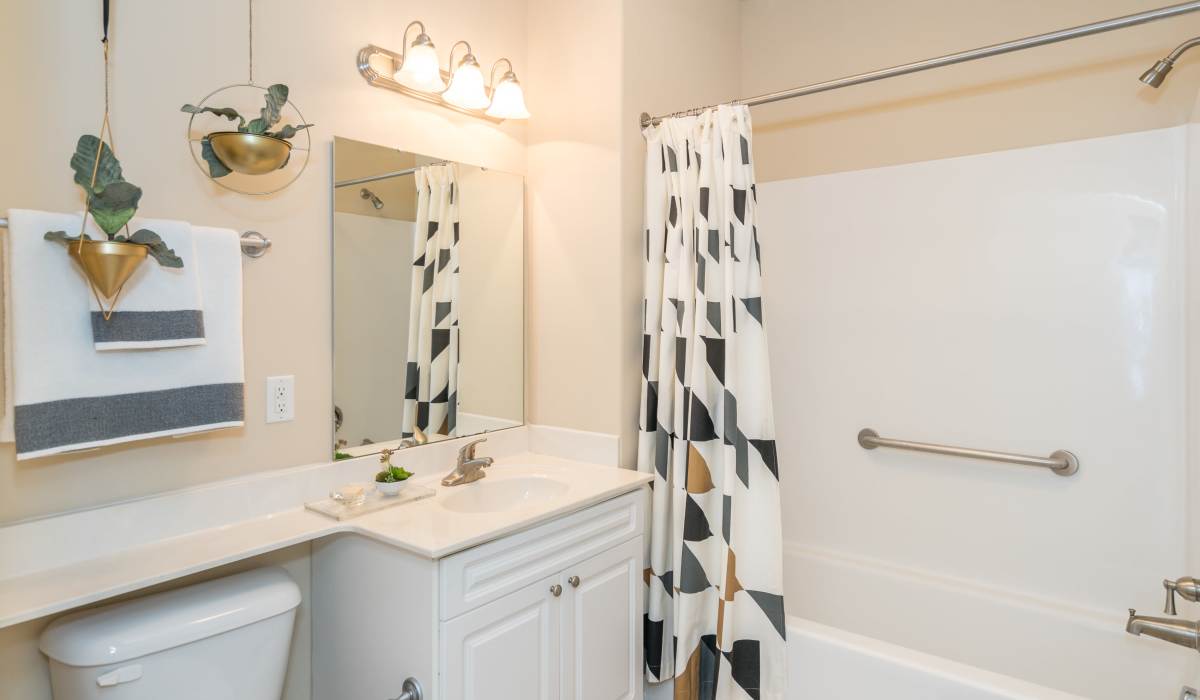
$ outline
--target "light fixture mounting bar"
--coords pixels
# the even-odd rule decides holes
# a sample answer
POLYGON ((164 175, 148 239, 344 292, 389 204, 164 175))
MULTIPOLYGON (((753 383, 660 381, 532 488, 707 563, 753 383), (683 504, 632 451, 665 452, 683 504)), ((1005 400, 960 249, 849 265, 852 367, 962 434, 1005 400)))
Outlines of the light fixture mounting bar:
MULTIPOLYGON (((407 87, 391 77, 380 73, 371 66, 371 59, 376 56, 384 56, 397 68, 402 63, 402 55, 372 44, 368 44, 358 52, 357 66, 360 73, 369 84, 375 87, 387 89, 461 113, 495 123, 501 123, 505 120, 487 115, 484 110, 476 110, 463 108, 444 101, 435 93, 424 92, 407 87)), ((448 83, 452 75, 444 70, 439 71, 448 83)))

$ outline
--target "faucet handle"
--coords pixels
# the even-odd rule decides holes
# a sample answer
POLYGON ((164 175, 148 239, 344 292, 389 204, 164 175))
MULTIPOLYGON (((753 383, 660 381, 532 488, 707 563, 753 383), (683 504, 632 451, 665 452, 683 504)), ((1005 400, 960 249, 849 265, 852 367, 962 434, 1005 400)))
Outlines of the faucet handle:
POLYGON ((459 451, 459 461, 460 463, 467 460, 475 459, 476 455, 475 454, 476 446, 487 441, 487 437, 473 440, 462 447, 459 451))
POLYGON ((1176 580, 1164 579, 1163 584, 1166 594, 1164 612, 1169 615, 1176 615, 1175 593, 1186 600, 1196 602, 1200 599, 1200 581, 1192 577, 1182 577, 1176 580))

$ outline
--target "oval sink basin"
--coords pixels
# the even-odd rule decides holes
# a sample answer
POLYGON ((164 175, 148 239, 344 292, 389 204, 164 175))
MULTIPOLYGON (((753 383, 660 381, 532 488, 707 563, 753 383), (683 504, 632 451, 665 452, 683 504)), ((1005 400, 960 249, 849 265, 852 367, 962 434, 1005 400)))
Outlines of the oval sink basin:
POLYGON ((462 486, 449 487, 450 492, 441 502, 441 506, 448 510, 465 513, 486 513, 510 510, 544 501, 552 500, 565 494, 569 486, 565 483, 548 477, 538 476, 525 476, 521 477, 501 478, 488 477, 476 482, 462 486))

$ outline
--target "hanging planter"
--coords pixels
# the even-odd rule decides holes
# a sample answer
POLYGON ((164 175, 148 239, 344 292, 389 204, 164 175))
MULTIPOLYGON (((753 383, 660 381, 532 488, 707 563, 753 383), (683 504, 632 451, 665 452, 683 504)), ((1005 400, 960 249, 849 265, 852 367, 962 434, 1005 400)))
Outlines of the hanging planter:
POLYGON ((287 141, 313 125, 302 123, 297 125, 287 124, 275 129, 282 118, 282 110, 288 103, 289 88, 283 84, 274 84, 265 89, 265 105, 257 118, 247 121, 235 108, 185 104, 180 111, 194 115, 209 113, 238 123, 236 131, 212 131, 201 139, 201 156, 207 165, 209 176, 215 180, 235 172, 248 175, 264 175, 285 167, 291 158, 292 144, 287 141))
POLYGON ((102 297, 112 299, 118 296, 124 285, 148 255, 147 246, 121 241, 103 241, 82 240, 67 246, 68 253, 82 268, 91 285, 102 297))
POLYGON ((250 175, 261 175, 283 168, 290 158, 292 145, 285 140, 271 136, 236 132, 214 132, 207 136, 213 158, 232 171, 250 175))
POLYGON ((191 115, 188 126, 188 138, 192 145, 193 159, 212 181, 222 187, 246 194, 262 195, 274 193, 288 186, 297 179, 307 166, 311 140, 307 130, 314 125, 306 123, 299 109, 289 99, 289 87, 284 84, 273 84, 265 88, 254 83, 253 52, 253 1, 249 0, 249 57, 248 66, 249 82, 221 87, 196 104, 184 104, 180 110, 191 115), (258 117, 248 120, 234 107, 209 105, 214 97, 241 88, 262 92, 265 104, 261 109, 258 117), (196 137, 196 118, 206 113, 237 123, 236 128, 201 130, 202 137, 196 137), (250 178, 260 178, 286 169, 290 166, 294 174, 289 179, 268 181, 266 187, 250 178), (295 146, 290 140, 303 135, 304 146, 295 146), (293 161, 293 151, 301 152, 302 158, 297 162, 293 161), (285 116, 285 110, 293 113, 285 116))
MULTIPOLYGON (((153 257, 161 266, 177 268, 183 267, 183 261, 155 232, 148 229, 139 229, 131 233, 127 224, 135 215, 143 190, 124 179, 120 163, 110 147, 100 136, 85 135, 80 137, 70 163, 75 173, 75 180, 87 193, 87 204, 78 235, 71 236, 66 231, 50 231, 43 236, 47 240, 65 244, 69 256, 80 265, 106 321, 110 318, 125 284, 147 257, 153 257), (95 241, 85 233, 89 214, 107 238, 95 241)), ((100 134, 109 131, 107 113, 100 134)))

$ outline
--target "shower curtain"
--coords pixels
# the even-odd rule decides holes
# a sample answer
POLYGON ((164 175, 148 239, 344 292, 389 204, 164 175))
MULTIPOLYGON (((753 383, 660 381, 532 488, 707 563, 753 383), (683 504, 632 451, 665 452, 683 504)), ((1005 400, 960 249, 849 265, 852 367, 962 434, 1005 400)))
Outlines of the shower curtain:
POLYGON ((412 437, 416 427, 427 435, 454 436, 456 427, 459 347, 459 230, 456 165, 426 166, 415 171, 417 206, 413 256, 406 375, 404 396, 402 437, 412 437))
POLYGON ((755 226, 755 189, 751 151, 751 126, 748 108, 723 106, 696 116, 668 119, 643 131, 647 142, 645 205, 645 280, 642 393, 638 469, 654 473, 649 569, 643 574, 648 589, 644 633, 646 674, 651 683, 674 678, 676 699, 783 698, 786 684, 784 605, 782 594, 780 498, 761 287, 761 251, 755 226))

